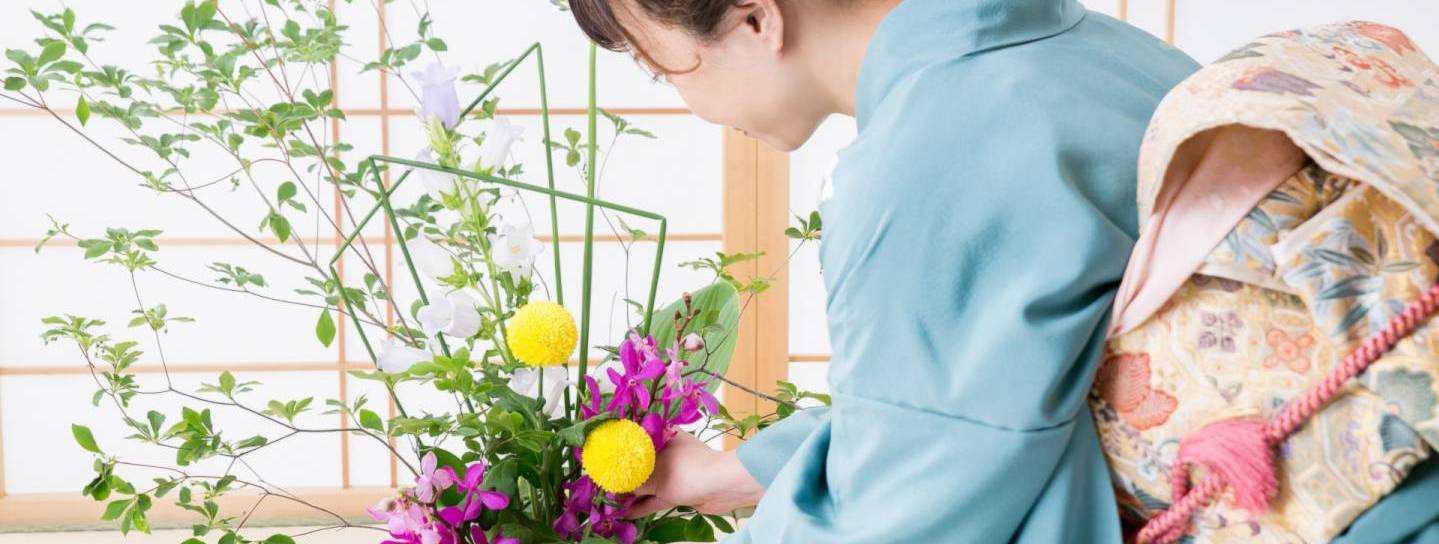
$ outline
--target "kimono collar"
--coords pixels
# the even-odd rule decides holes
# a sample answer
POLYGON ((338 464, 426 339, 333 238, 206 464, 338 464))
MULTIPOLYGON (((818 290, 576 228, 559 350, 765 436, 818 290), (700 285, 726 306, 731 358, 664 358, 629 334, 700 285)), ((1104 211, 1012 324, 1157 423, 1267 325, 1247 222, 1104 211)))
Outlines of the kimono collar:
POLYGON ((893 9, 878 26, 865 55, 857 85, 856 117, 860 131, 864 128, 871 113, 893 85, 905 76, 924 66, 1010 45, 1044 38, 1063 32, 1079 22, 1087 11, 1075 0, 905 0, 893 9))

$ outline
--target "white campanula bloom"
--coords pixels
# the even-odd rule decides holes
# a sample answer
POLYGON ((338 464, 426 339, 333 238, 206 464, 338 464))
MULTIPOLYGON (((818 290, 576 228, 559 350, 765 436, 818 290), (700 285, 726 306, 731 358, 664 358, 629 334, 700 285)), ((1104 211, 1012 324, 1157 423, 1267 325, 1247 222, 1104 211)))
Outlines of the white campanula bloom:
POLYGON ((509 384, 510 388, 516 392, 534 398, 544 398, 544 413, 552 417, 558 417, 564 414, 563 392, 574 384, 569 377, 568 370, 561 366, 548 366, 543 368, 525 367, 515 370, 511 377, 509 384), (544 391, 539 391, 539 377, 542 373, 544 378, 544 391))
POLYGON ((516 281, 531 275, 534 259, 544 250, 544 244, 534 236, 532 224, 502 224, 496 233, 490 236, 494 264, 502 271, 508 271, 516 281))
POLYGON ((406 243, 412 261, 417 269, 423 276, 433 279, 441 279, 454 274, 454 264, 450 253, 426 237, 422 235, 406 243))
POLYGON ((467 338, 475 335, 479 330, 481 321, 476 302, 471 296, 461 290, 455 290, 442 297, 432 298, 429 304, 421 308, 416 315, 425 333, 431 336, 441 333, 457 338, 467 338))
POLYGON ((437 119, 446 129, 453 129, 459 120, 460 108, 455 83, 459 73, 459 67, 448 67, 439 61, 428 65, 423 71, 411 73, 421 88, 421 99, 419 113, 422 123, 428 125, 432 119, 437 119))
POLYGON ((481 157, 482 163, 485 167, 498 168, 504 167, 510 159, 513 145, 517 142, 522 141, 524 127, 513 123, 506 117, 496 117, 486 134, 481 146, 481 157))
MULTIPOLYGON (((443 194, 456 194, 459 178, 456 176, 429 169, 415 168, 427 192, 433 197, 438 199, 443 194)), ((428 146, 421 149, 415 157, 416 161, 431 163, 435 162, 432 149, 428 146)))
POLYGON ((432 355, 427 351, 413 347, 391 340, 384 344, 377 359, 377 364, 380 370, 389 373, 400 373, 405 372, 416 363, 432 360, 432 355))

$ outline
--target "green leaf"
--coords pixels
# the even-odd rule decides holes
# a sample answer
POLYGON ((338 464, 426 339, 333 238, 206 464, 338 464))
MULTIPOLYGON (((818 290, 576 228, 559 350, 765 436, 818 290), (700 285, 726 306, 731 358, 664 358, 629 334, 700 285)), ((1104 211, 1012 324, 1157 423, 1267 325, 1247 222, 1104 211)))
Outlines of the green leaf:
POLYGON ((78 99, 76 110, 76 115, 80 124, 83 126, 88 122, 91 113, 88 103, 82 94, 78 99))
POLYGON ((689 520, 685 529, 686 539, 692 542, 712 542, 716 539, 713 530, 707 519, 702 516, 695 516, 689 520))
POLYGON ((562 441, 571 446, 579 447, 583 445, 586 437, 590 429, 594 426, 614 418, 610 413, 601 413, 587 420, 577 422, 559 431, 557 435, 562 441))
POLYGON ((99 454, 102 452, 96 443, 91 430, 87 427, 76 424, 72 424, 72 434, 81 447, 88 451, 99 454))
MULTIPOLYGON (((737 339, 737 331, 740 315, 740 303, 737 289, 728 282, 720 281, 700 289, 691 294, 692 309, 699 310, 701 315, 690 324, 688 332, 699 332, 705 343, 704 351, 687 355, 691 368, 702 368, 719 375, 724 375, 732 358, 737 339)), ((684 309, 683 300, 679 300, 655 312, 651 317, 650 334, 654 336, 658 346, 668 347, 676 337, 674 315, 684 309)), ((712 391, 718 388, 720 381, 711 379, 707 387, 712 391)))
POLYGON ((228 371, 223 371, 219 378, 219 388, 222 394, 226 395, 227 397, 232 395, 236 384, 236 381, 233 375, 228 371))
POLYGON ((385 435, 384 424, 380 417, 373 411, 366 409, 362 409, 359 413, 359 420, 362 427, 376 432, 380 434, 385 435))
POLYGON ((36 62, 37 66, 43 66, 59 59, 63 56, 66 50, 66 43, 59 41, 55 41, 48 44, 43 48, 41 53, 36 62))
POLYGON ((447 50, 447 44, 442 39, 438 38, 431 38, 425 44, 432 50, 438 52, 442 52, 447 50))
POLYGON ((102 521, 112 521, 118 519, 132 503, 134 499, 113 500, 106 508, 101 518, 102 521))
POLYGON ((332 318, 328 309, 323 309, 317 323, 315 331, 317 337, 323 345, 327 347, 331 345, 336 334, 336 326, 332 318))
POLYGON ((153 410, 147 411, 147 418, 153 431, 158 434, 166 418, 162 413, 153 410))
POLYGON ((25 80, 20 77, 16 77, 12 76, 4 79, 4 89, 12 91, 17 91, 23 89, 25 85, 25 80))
POLYGON ((284 216, 277 212, 272 212, 267 218, 265 223, 267 224, 281 242, 286 242, 290 236, 291 228, 289 221, 284 216))
POLYGON ((295 184, 289 181, 286 181, 280 185, 277 191, 277 199, 281 201, 289 200, 297 194, 297 190, 295 184))
POLYGON ((684 518, 672 517, 659 520, 650 527, 646 532, 644 536, 647 540, 662 544, 678 542, 684 542, 688 540, 686 528, 688 523, 684 518))
POLYGON ((264 540, 264 544, 295 544, 295 540, 289 536, 282 534, 275 534, 264 540))

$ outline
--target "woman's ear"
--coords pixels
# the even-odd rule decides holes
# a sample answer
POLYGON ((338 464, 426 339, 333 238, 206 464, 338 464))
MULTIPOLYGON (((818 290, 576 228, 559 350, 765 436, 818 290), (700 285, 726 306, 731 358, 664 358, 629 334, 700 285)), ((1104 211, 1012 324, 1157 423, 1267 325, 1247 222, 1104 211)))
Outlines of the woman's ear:
POLYGON ((744 0, 736 4, 732 12, 738 19, 739 31, 748 33, 759 40, 762 45, 770 52, 776 54, 780 53, 784 46, 784 17, 777 0, 744 0))

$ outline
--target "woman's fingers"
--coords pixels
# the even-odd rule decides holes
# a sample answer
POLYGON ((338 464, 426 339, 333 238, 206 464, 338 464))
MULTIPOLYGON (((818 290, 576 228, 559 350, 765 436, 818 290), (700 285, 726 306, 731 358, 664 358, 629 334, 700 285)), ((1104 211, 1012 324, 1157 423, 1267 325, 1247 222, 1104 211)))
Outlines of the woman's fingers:
POLYGON ((626 512, 625 517, 630 519, 634 519, 671 508, 675 506, 653 495, 641 496, 626 512))
POLYGON ((633 494, 640 497, 655 495, 657 490, 657 479, 654 474, 651 477, 647 479, 645 483, 635 490, 633 494))

